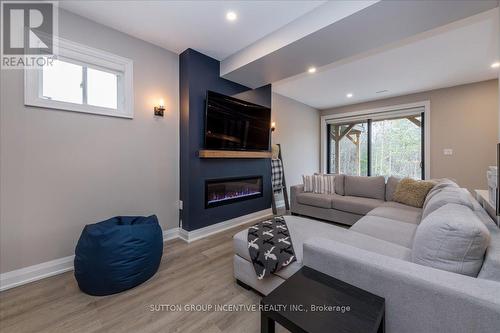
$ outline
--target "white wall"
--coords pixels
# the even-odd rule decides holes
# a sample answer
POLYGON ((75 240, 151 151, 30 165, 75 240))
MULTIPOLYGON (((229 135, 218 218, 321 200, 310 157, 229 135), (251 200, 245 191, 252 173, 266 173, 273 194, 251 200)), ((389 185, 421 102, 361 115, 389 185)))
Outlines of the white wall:
POLYGON ((320 161, 320 122, 319 111, 299 102, 273 92, 272 99, 272 121, 276 122, 276 129, 272 135, 272 142, 281 144, 286 180, 288 187, 294 185, 302 183, 302 174, 311 174, 319 171, 320 161))
POLYGON ((133 120, 23 106, 23 72, 19 70, 5 70, 1 72, 0 154, 0 272, 5 272, 74 254, 74 247, 84 225, 119 215, 140 215, 157 214, 163 229, 178 226, 179 160, 179 112, 178 55, 67 12, 62 11, 59 18, 61 37, 132 59, 134 63, 134 85, 135 115, 133 120), (164 118, 153 118, 153 107, 160 97, 164 99, 167 110, 164 118))

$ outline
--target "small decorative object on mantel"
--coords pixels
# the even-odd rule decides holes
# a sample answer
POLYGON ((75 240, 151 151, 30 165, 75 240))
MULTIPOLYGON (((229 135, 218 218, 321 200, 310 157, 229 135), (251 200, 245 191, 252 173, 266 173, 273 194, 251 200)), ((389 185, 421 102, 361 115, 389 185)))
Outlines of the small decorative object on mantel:
POLYGON ((160 99, 159 104, 159 105, 154 107, 154 115, 157 116, 162 117, 164 116, 165 106, 164 108, 164 103, 163 99, 160 99))

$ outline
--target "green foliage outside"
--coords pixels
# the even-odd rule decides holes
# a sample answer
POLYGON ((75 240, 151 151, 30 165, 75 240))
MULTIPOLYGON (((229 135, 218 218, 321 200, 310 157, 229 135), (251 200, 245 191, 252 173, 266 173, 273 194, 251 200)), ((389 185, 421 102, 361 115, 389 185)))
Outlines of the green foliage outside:
POLYGON ((417 179, 421 179, 421 129, 416 125, 404 117, 403 119, 389 120, 372 123, 372 174, 376 175, 404 177, 409 177, 417 179))
MULTIPOLYGON (((404 177, 409 177, 417 179, 421 179, 421 131, 420 127, 405 118, 391 120, 375 121, 372 124, 372 175, 376 175, 404 177)), ((342 138, 340 142, 340 173, 355 175, 367 175, 368 160, 367 147, 367 123, 356 124, 353 130, 360 130, 359 163, 356 145, 346 137, 342 138)), ((336 174, 335 165, 335 143, 332 139, 331 144, 331 154, 330 158, 331 172, 336 174)), ((341 131, 347 127, 347 125, 341 127, 341 131)), ((417 120, 421 120, 418 116, 417 120)))

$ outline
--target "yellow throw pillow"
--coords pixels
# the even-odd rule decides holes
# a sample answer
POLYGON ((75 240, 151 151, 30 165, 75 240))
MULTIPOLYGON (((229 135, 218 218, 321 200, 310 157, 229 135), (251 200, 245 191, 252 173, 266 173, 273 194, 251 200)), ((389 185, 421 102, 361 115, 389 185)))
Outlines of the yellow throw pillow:
POLYGON ((398 184, 394 193, 393 197, 393 201, 397 202, 411 206, 422 208, 426 197, 429 192, 436 184, 436 183, 432 181, 428 181, 416 180, 409 178, 403 178, 398 184))

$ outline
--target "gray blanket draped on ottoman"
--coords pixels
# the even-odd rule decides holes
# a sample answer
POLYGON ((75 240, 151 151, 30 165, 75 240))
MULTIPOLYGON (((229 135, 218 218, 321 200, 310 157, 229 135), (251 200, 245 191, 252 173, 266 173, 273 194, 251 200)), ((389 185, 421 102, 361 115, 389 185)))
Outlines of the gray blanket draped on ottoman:
POLYGON ((249 253, 258 279, 262 279, 280 270, 296 260, 291 238, 284 218, 281 216, 260 222, 250 227, 248 231, 248 243, 249 253))

